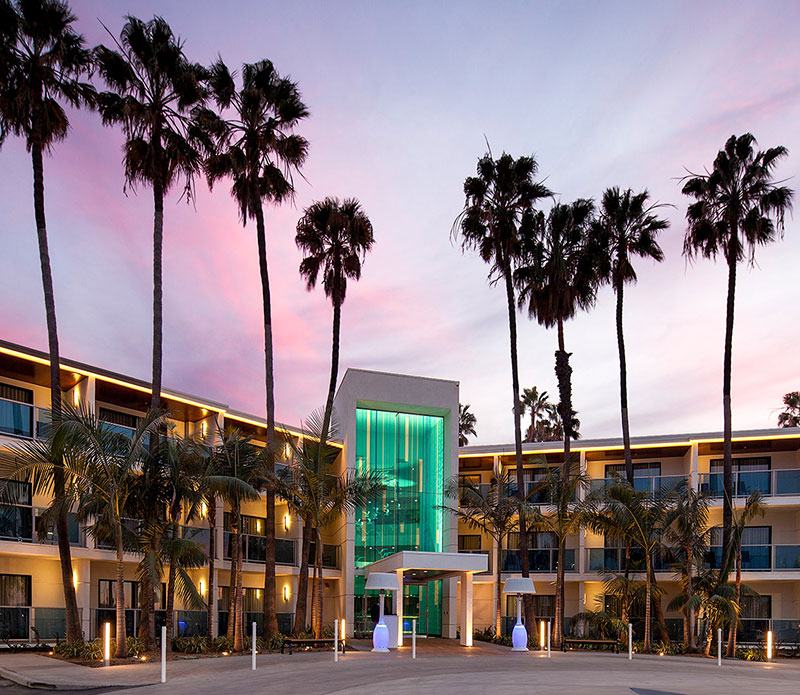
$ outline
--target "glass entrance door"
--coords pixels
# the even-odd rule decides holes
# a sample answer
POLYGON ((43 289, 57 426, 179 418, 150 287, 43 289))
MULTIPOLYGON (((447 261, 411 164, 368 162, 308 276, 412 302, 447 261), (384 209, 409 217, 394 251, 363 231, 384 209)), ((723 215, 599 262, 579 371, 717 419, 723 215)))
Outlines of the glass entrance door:
POLYGON ((403 585, 403 633, 410 635, 412 630, 412 619, 417 618, 417 635, 422 636, 442 636, 441 601, 442 584, 441 580, 434 580, 421 585, 403 585))

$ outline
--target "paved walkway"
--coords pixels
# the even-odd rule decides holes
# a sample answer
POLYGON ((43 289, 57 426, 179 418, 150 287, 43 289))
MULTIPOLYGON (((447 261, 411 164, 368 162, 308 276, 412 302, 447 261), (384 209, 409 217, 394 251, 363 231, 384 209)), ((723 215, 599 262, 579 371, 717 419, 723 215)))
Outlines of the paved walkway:
POLYGON ((797 694, 800 690, 800 663, 784 660, 771 664, 729 662, 718 668, 714 660, 680 657, 636 656, 630 663, 625 655, 571 652, 566 654, 553 652, 551 660, 538 653, 516 654, 505 648, 478 643, 473 649, 462 649, 441 640, 420 640, 417 659, 412 661, 409 647, 389 654, 350 652, 334 664, 332 652, 259 655, 257 672, 250 671, 250 656, 173 661, 168 663, 168 685, 159 684, 160 665, 156 663, 129 665, 98 669, 76 666, 35 655, 0 655, 0 668, 44 685, 49 677, 60 689, 104 688, 115 684, 127 695, 195 695, 203 693, 244 695, 248 693, 294 693, 305 695, 340 695, 353 692, 384 695, 429 692, 460 695, 534 693, 538 695, 586 693, 593 695, 729 695, 735 693, 797 694))

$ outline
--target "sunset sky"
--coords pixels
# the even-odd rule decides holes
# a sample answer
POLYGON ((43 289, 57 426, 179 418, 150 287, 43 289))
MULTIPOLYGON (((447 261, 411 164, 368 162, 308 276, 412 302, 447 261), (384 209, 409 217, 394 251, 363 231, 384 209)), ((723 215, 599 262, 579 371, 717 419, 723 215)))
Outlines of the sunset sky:
MULTIPOLYGON (((720 429, 726 278, 724 265, 703 260, 688 265, 681 254, 687 200, 680 193, 680 176, 709 166, 728 135, 752 131, 763 148, 785 144, 791 154, 777 171, 795 189, 800 158, 800 6, 797 2, 567 2, 551 3, 383 2, 71 2, 89 45, 110 41, 100 22, 117 34, 128 11, 146 20, 160 12, 183 39, 190 59, 209 64, 218 54, 232 67, 267 57, 297 81, 312 115, 298 129, 312 144, 294 204, 266 210, 275 329, 277 418, 294 424, 324 402, 330 366, 331 308, 321 289, 308 293, 300 277, 293 230, 305 205, 326 196, 357 196, 374 224, 376 242, 358 285, 350 286, 343 309, 341 368, 357 367, 459 380, 462 398, 478 417, 478 444, 513 440, 505 291, 487 283, 487 267, 473 254, 463 254, 449 232, 464 203, 462 186, 489 142, 495 154, 535 155, 547 184, 564 203, 578 197, 600 197, 606 186, 648 188, 673 225, 661 237, 665 263, 638 262, 639 283, 627 290, 625 308, 631 429, 634 435, 720 429)), ((96 113, 73 113, 72 131, 45 162, 46 202, 62 355, 144 379, 150 376, 151 333, 152 195, 146 188, 124 194, 120 132, 102 126, 96 113)), ((254 414, 264 414, 263 338, 254 226, 243 227, 225 184, 210 192, 200 181, 194 208, 171 194, 165 209, 165 386, 211 398, 254 414)), ((733 425, 737 429, 774 426, 784 392, 800 389, 799 221, 788 218, 784 240, 758 252, 756 268, 741 268, 737 289, 733 374, 733 425)), ((33 214, 30 158, 21 142, 11 137, 0 151, 0 338, 46 350, 47 346, 33 214)), ((566 325, 567 349, 573 353, 574 402, 585 438, 620 435, 613 293, 605 288, 593 310, 566 325)), ((521 383, 556 393, 553 363, 557 336, 519 315, 521 383)))

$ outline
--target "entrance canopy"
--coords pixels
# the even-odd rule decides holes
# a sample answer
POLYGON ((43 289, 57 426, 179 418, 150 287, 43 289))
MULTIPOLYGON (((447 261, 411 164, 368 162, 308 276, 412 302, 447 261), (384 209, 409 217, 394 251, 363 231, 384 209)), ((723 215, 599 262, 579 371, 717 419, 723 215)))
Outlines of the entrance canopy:
MULTIPOLYGON (((473 603, 473 574, 488 571, 488 555, 480 554, 417 551, 400 551, 369 564, 364 568, 367 575, 373 572, 397 573, 401 593, 403 584, 412 584, 421 585, 434 580, 456 578, 460 579, 461 585, 460 616, 461 632, 461 645, 472 646, 473 603)), ((402 617, 399 621, 397 641, 399 647, 403 645, 402 617)), ((397 605, 402 606, 402 601, 398 600, 397 605)))
POLYGON ((369 564, 364 568, 367 575, 373 572, 391 572, 404 571, 403 580, 406 584, 423 583, 433 580, 460 577, 463 573, 473 574, 488 571, 488 555, 483 554, 413 551, 400 551, 369 564))

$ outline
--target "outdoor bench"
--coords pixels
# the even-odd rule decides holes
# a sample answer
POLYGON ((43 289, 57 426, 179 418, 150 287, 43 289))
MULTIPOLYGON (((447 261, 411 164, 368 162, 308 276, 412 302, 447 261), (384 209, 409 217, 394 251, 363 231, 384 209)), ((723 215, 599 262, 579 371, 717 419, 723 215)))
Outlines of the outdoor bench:
POLYGON ((617 640, 587 639, 573 638, 562 639, 562 651, 567 651, 568 646, 581 647, 579 646, 594 647, 611 647, 614 651, 614 653, 618 653, 619 647, 617 640))
MULTIPOLYGON (((315 647, 334 646, 334 638, 323 638, 319 639, 311 638, 293 638, 284 638, 284 639, 281 645, 281 654, 285 653, 284 650, 288 646, 290 656, 292 653, 294 647, 308 646, 315 647)), ((342 654, 346 653, 346 645, 344 640, 338 640, 342 654)))

